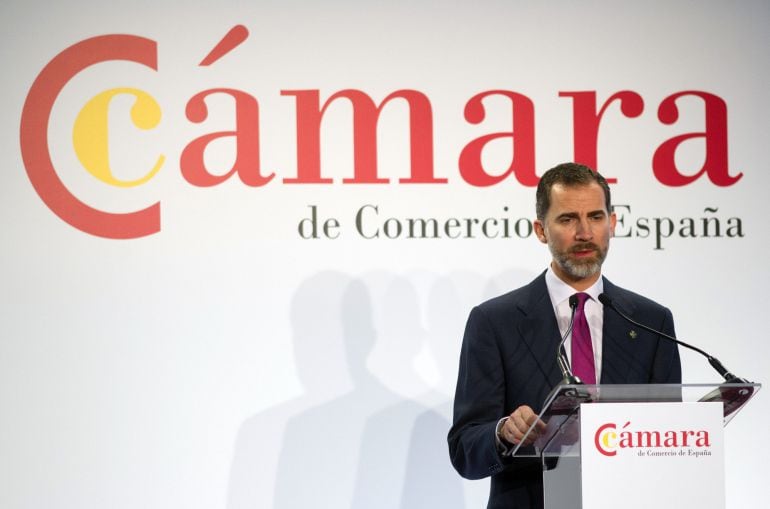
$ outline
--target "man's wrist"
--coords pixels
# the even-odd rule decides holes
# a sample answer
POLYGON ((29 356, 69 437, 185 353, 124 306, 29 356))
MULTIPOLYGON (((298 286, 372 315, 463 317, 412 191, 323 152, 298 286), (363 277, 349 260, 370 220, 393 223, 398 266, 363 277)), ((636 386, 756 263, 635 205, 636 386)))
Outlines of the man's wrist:
POLYGON ((498 421, 495 428, 495 436, 497 447, 500 452, 504 454, 508 454, 514 445, 509 442, 503 437, 502 432, 503 427, 505 423, 509 417, 504 417, 498 421))

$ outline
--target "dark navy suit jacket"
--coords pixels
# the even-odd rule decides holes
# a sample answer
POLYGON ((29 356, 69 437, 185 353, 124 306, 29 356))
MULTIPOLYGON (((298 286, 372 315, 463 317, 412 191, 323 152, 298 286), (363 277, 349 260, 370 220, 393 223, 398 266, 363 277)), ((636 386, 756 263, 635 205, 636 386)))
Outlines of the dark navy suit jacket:
MULTIPOLYGON (((528 285, 483 303, 471 311, 464 334, 454 406, 453 425, 448 436, 450 458, 456 470, 465 478, 478 479, 492 476, 488 508, 498 509, 541 508, 543 504, 541 461, 527 458, 502 458, 496 447, 495 428, 498 421, 522 405, 528 405, 538 414, 548 393, 561 382, 562 376, 555 360, 560 334, 543 273, 528 285)), ((676 345, 656 335, 635 328, 611 310, 606 309, 603 318, 601 384, 681 383, 680 359, 676 345)), ((642 296, 616 286, 604 278, 604 291, 618 308, 636 321, 674 336, 673 317, 668 309, 642 296)))

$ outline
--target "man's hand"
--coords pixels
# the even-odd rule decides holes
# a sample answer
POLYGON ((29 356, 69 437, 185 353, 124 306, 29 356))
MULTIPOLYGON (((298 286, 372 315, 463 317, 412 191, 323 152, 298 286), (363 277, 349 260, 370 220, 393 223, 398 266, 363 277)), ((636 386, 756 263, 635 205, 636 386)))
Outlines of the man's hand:
POLYGON ((503 424, 500 430, 500 438, 509 443, 515 445, 519 444, 527 431, 533 423, 536 423, 535 427, 522 444, 526 446, 531 445, 540 435, 545 430, 546 425, 529 406, 523 405, 515 410, 503 424))

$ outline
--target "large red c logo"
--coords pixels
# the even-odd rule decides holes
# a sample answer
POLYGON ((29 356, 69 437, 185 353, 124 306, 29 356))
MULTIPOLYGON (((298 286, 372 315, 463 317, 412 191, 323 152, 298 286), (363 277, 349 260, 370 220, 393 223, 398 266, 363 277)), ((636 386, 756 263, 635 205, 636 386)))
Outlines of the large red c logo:
POLYGON ((69 192, 57 174, 50 157, 47 134, 50 115, 55 101, 61 91, 74 76, 89 66, 106 61, 123 60, 138 63, 157 71, 157 45, 155 41, 132 35, 106 35, 88 39, 75 44, 61 52, 46 65, 32 84, 22 111, 20 133, 21 152, 27 173, 34 188, 46 205, 65 222, 87 233, 105 238, 124 239, 141 237, 157 233, 160 229, 160 202, 135 212, 117 214, 97 210, 82 202, 69 192))
MULTIPOLYGON (((603 440, 608 440, 608 437, 604 435, 605 430, 616 429, 616 425, 612 423, 607 423, 598 428, 595 434, 594 439, 594 444, 599 453, 606 456, 615 456, 618 452, 614 450, 615 444, 602 443, 603 440)), ((614 432, 612 435, 614 436, 614 432)))

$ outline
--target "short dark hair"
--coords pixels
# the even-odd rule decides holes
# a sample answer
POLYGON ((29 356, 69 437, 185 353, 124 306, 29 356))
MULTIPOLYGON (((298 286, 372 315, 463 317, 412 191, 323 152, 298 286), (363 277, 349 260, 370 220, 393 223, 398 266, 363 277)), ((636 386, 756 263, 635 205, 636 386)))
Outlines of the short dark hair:
POLYGON ((550 191, 554 184, 561 184, 568 187, 577 186, 585 186, 595 182, 600 185, 604 192, 607 212, 611 213, 611 201, 609 185, 604 177, 587 166, 576 163, 569 162, 560 164, 548 170, 541 178, 538 184, 536 194, 536 215, 539 220, 543 221, 550 207, 550 191))

